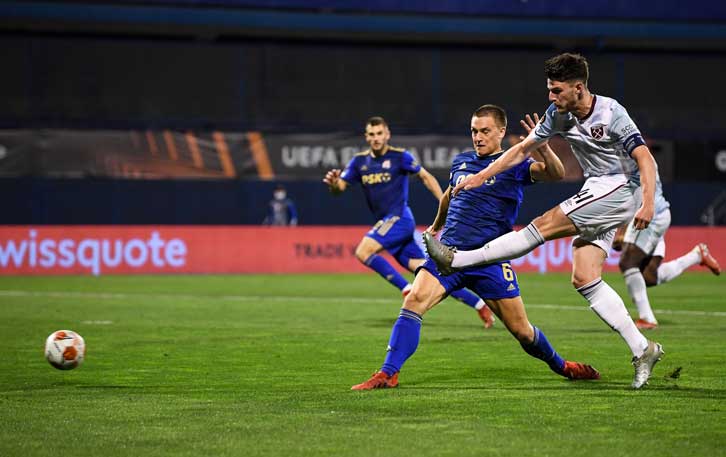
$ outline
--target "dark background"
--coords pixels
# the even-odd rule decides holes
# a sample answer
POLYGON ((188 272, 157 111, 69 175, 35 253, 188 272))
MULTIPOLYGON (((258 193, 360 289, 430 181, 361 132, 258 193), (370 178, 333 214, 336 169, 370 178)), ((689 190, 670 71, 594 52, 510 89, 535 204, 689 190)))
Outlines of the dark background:
MULTIPOLYGON (((619 99, 647 138, 670 141, 675 145, 666 197, 673 203, 675 224, 701 224, 701 212, 726 189, 726 173, 715 166, 715 157, 726 143, 726 93, 721 87, 726 78, 726 6, 717 2, 595 2, 427 1, 158 1, 48 2, 0 2, 0 47, 2 54, 0 128, 133 129, 189 129, 297 133, 358 132, 369 115, 384 115, 391 123, 395 134, 468 134, 468 120, 474 108, 484 103, 502 104, 514 120, 526 112, 543 111, 548 103, 542 66, 544 59, 563 51, 583 52, 591 64, 590 90, 619 99)), ((210 181, 173 180, 141 182, 132 180, 62 179, 28 176, 0 178, 4 199, 0 223, 152 223, 259 223, 274 183, 246 179, 210 181)), ((301 181, 285 177, 291 196, 299 203, 301 223, 370 223, 361 194, 355 190, 334 201, 319 182, 301 181)), ((527 198, 521 218, 523 222, 572 193, 577 184, 550 185, 527 198)), ((419 222, 427 224, 436 206, 420 184, 412 185, 412 203, 419 222)))

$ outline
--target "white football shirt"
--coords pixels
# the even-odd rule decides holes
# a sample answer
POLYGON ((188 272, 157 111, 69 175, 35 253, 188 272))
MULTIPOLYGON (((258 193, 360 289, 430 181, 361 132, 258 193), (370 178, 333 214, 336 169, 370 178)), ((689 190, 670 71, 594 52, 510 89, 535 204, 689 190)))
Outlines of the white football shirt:
MULTIPOLYGON (((625 108, 612 98, 594 94, 590 113, 580 120, 571 113, 560 114, 553 103, 549 106, 543 118, 528 135, 538 143, 543 143, 553 136, 558 135, 562 136, 570 146, 576 159, 580 165, 586 178, 607 175, 624 174, 631 180, 639 184, 640 178, 637 162, 630 156, 636 147, 645 143, 637 126, 628 114, 625 108)), ((656 165, 656 179, 655 208, 657 212, 669 207, 662 193, 662 186, 656 165)))

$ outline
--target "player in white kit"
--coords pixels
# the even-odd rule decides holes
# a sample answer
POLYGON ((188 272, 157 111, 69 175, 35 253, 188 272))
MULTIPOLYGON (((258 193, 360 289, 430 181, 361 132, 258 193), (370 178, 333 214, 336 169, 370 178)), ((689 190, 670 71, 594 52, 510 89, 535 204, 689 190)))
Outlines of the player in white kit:
POLYGON ((509 149, 490 166, 457 185, 453 193, 478 187, 501 172, 519 164, 551 137, 559 135, 565 138, 583 170, 586 181, 578 193, 536 218, 525 229, 508 233, 475 250, 458 252, 429 237, 427 250, 443 275, 460 268, 523 256, 546 241, 574 235, 572 284, 588 301, 592 310, 625 340, 632 353, 635 372, 632 388, 638 389, 647 383, 654 366, 664 353, 661 344, 646 339, 634 324, 621 298, 601 277, 603 264, 611 246, 616 228, 631 219, 637 231, 648 227, 657 206, 664 203, 658 182, 656 163, 637 127, 623 107, 614 99, 591 93, 587 86, 589 72, 587 60, 581 55, 566 53, 550 58, 545 64, 550 105, 541 121, 525 140, 509 149))
POLYGON ((675 259, 663 263, 666 249, 665 234, 670 225, 671 217, 669 206, 666 201, 666 205, 661 205, 648 227, 642 230, 636 230, 632 221, 627 226, 621 226, 616 233, 613 245, 613 249, 622 251, 619 263, 631 299, 638 309, 639 318, 634 322, 639 329, 657 329, 658 323, 650 304, 646 288, 655 286, 672 280, 690 267, 697 264, 707 267, 714 275, 720 275, 721 271, 719 263, 711 254, 706 243, 699 243, 687 253, 675 259))

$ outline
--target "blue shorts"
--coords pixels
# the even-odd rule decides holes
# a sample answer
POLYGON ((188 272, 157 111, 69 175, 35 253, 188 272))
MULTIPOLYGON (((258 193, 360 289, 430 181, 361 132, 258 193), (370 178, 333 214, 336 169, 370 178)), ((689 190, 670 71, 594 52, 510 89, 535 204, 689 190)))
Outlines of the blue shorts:
POLYGON ((386 250, 403 266, 407 268, 409 259, 423 259, 425 256, 422 250, 414 238, 415 230, 415 222, 410 210, 406 210, 401 216, 389 215, 378 221, 366 234, 366 236, 375 240, 386 250))
POLYGON ((483 299, 501 299, 518 297, 520 293, 516 275, 509 262, 498 262, 485 265, 469 267, 448 276, 444 276, 439 273, 434 262, 427 257, 425 263, 418 269, 425 269, 435 277, 446 290, 447 295, 456 290, 464 288, 470 289, 483 299))

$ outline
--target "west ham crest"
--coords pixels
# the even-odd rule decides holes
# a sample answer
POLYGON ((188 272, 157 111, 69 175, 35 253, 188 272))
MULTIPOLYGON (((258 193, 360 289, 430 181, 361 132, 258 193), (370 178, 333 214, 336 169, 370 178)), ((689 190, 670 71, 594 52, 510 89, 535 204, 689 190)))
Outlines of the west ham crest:
POLYGON ((596 126, 592 126, 590 129, 592 137, 596 139, 600 139, 603 137, 604 131, 604 126, 600 125, 596 126))

